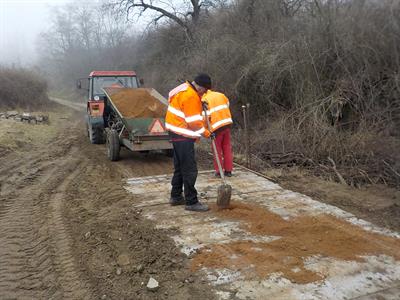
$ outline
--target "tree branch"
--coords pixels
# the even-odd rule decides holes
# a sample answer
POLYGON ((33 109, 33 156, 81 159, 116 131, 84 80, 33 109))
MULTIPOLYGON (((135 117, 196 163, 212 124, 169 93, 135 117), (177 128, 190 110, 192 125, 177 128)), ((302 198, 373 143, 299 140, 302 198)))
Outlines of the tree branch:
MULTIPOLYGON (((139 8, 141 9, 140 16, 147 10, 151 10, 156 12, 160 14, 161 15, 152 20, 156 22, 162 18, 165 17, 175 22, 176 23, 186 31, 190 38, 191 38, 192 34, 190 29, 187 23, 183 20, 174 14, 161 7, 152 4, 152 2, 146 2, 143 0, 138 1, 132 0, 126 0, 127 4, 127 10, 129 14, 129 11, 135 8, 139 8)), ((198 2, 198 0, 191 0, 192 4, 194 2, 198 2)))

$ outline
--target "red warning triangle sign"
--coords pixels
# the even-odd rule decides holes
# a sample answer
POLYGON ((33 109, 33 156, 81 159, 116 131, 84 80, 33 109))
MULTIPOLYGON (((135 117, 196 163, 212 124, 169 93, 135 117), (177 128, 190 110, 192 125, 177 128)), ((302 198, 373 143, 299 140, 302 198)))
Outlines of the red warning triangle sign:
POLYGON ((164 133, 166 131, 162 123, 159 119, 155 119, 152 124, 151 124, 149 128, 149 132, 153 134, 160 133, 164 133))

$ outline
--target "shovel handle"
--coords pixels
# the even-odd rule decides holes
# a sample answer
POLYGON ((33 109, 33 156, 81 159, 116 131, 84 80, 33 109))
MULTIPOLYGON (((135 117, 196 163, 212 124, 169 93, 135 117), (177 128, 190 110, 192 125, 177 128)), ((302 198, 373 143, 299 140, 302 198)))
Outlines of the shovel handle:
POLYGON ((214 150, 213 153, 214 151, 214 156, 217 162, 217 163, 221 178, 224 184, 226 185, 226 183, 224 173, 222 169, 221 163, 219 157, 216 146, 215 141, 216 140, 212 139, 212 145, 214 150))
MULTIPOLYGON (((217 150, 215 141, 212 137, 211 139, 211 143, 212 143, 214 157, 217 163, 220 175, 223 182, 226 186, 226 183, 224 173, 222 169, 222 167, 217 150)), ((211 128, 208 117, 206 108, 203 104, 203 110, 204 112, 207 125, 209 131, 211 132, 211 128)))

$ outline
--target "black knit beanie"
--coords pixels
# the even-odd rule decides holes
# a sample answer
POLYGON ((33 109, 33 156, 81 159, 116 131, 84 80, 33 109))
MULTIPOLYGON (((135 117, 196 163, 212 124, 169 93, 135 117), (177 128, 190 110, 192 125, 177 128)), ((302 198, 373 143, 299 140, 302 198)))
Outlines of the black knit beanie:
POLYGON ((194 82, 200 86, 203 87, 207 89, 211 89, 212 85, 210 76, 209 75, 204 73, 200 73, 194 78, 194 82))

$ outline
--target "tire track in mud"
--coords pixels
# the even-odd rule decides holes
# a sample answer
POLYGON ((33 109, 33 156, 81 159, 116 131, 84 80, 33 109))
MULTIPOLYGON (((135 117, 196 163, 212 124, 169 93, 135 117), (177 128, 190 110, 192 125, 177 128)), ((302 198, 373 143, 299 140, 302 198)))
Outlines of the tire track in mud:
POLYGON ((70 238, 62 216, 62 208, 65 192, 73 174, 85 165, 79 157, 79 149, 73 146, 74 142, 74 135, 71 129, 66 131, 53 143, 50 151, 45 147, 31 155, 19 157, 18 164, 14 159, 8 164, 2 166, 2 181, 8 178, 8 182, 1 186, 0 203, 0 294, 2 299, 85 299, 92 298, 90 290, 77 270, 69 242, 70 238))
POLYGON ((168 299, 203 299, 210 289, 200 282, 182 284, 189 275, 172 240, 165 237, 165 232, 155 229, 150 221, 140 219, 140 213, 132 209, 133 197, 124 190, 124 179, 130 177, 172 173, 171 159, 161 155, 144 155, 123 150, 123 158, 118 162, 108 162, 104 145, 91 145, 82 133, 82 121, 68 122, 63 125, 58 125, 60 134, 47 145, 41 145, 19 153, 10 153, 0 159, 0 299, 99 299, 101 295, 116 299, 155 299, 161 296, 147 291, 141 284, 153 272, 159 273, 163 281, 162 292, 168 292, 168 299), (122 275, 116 275, 115 262, 121 253, 130 255, 131 265, 124 267, 122 275), (139 264, 150 266, 141 273, 131 271, 139 264), (91 237, 86 238, 87 231, 91 237))
MULTIPOLYGON (((40 192, 28 191, 23 191, 16 192, 16 194, 3 209, 0 219, 0 243, 2 246, 0 249, 0 289, 4 298, 20 298, 30 296, 34 298, 40 298, 46 296, 41 292, 47 289, 51 284, 47 285, 46 280, 42 280, 46 273, 53 273, 49 246, 49 241, 48 237, 43 238, 41 232, 44 228, 46 218, 40 206, 44 203, 38 203, 34 200, 40 197, 40 192), (38 215, 44 219, 38 222, 38 215)), ((47 175, 42 177, 34 183, 38 185, 43 185, 53 176, 53 172, 49 172, 47 175)))
POLYGON ((52 196, 50 202, 51 217, 49 234, 53 237, 55 247, 58 254, 55 259, 55 263, 59 269, 59 279, 63 284, 63 297, 69 299, 87 299, 91 298, 90 288, 88 283, 81 277, 72 254, 71 243, 71 239, 67 230, 64 224, 63 215, 63 201, 65 200, 66 192, 70 183, 83 168, 88 164, 83 162, 74 167, 74 171, 64 179, 52 196))

